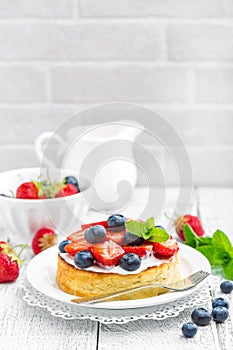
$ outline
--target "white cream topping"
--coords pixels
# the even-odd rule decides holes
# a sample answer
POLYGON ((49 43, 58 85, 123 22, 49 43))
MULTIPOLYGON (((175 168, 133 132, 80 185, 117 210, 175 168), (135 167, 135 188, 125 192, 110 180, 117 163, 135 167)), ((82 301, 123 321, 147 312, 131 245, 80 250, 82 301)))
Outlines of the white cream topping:
MULTIPOLYGON (((160 259, 156 258, 153 254, 149 256, 141 259, 141 264, 140 266, 137 270, 133 271, 127 271, 125 270, 119 266, 107 267, 103 267, 100 265, 96 263, 90 267, 84 269, 80 269, 81 270, 96 272, 101 273, 114 273, 122 275, 137 274, 145 270, 150 267, 158 266, 164 263, 169 263, 167 262, 171 260, 169 259, 160 259)), ((59 253, 62 258, 69 264, 73 266, 78 269, 79 269, 74 263, 74 259, 69 254, 65 253, 59 253)))

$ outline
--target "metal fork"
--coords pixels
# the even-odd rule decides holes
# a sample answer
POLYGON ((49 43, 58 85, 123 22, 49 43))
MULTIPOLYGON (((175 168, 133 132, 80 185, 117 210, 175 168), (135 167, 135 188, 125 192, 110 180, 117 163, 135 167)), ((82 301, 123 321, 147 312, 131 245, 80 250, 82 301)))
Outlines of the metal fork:
POLYGON ((96 297, 82 297, 70 300, 73 302, 79 304, 92 304, 100 302, 108 301, 110 299, 115 298, 119 296, 130 294, 130 293, 145 290, 145 291, 150 289, 157 288, 155 289, 161 288, 167 291, 172 292, 181 292, 186 291, 193 288, 201 282, 207 277, 208 277, 210 273, 205 271, 200 270, 200 271, 188 276, 185 278, 169 285, 151 284, 123 290, 113 293, 108 293, 100 295, 96 297))

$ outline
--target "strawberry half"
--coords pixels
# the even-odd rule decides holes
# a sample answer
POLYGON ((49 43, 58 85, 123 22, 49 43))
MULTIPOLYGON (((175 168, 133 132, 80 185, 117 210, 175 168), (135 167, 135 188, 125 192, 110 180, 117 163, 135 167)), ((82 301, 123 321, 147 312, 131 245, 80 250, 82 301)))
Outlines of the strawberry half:
POLYGON ((93 226, 100 225, 101 225, 106 228, 108 227, 107 221, 100 221, 102 222, 98 222, 86 224, 81 225, 82 229, 86 229, 93 226))
POLYGON ((94 244, 96 245, 91 246, 91 251, 96 261, 101 264, 105 266, 113 266, 118 265, 119 262, 121 258, 125 253, 124 249, 120 246, 114 242, 110 240, 111 241, 106 241, 102 243, 94 244))
POLYGON ((78 252, 84 250, 89 250, 90 252, 91 244, 86 241, 85 238, 81 238, 78 240, 76 240, 71 243, 67 244, 64 249, 69 255, 73 256, 78 252))
POLYGON ((122 248, 124 249, 125 253, 133 253, 137 254, 140 258, 151 255, 153 249, 153 245, 151 244, 146 244, 148 245, 134 246, 123 246, 122 248))
POLYGON ((120 245, 122 245, 124 236, 124 234, 126 230, 125 229, 122 231, 118 232, 114 232, 110 230, 107 230, 106 239, 106 240, 110 240, 120 245))
POLYGON ((185 240, 184 233, 184 226, 185 224, 189 224, 193 230, 196 234, 196 235, 200 237, 204 235, 204 230, 201 223, 200 219, 196 216, 186 214, 186 215, 178 217, 174 224, 175 224, 176 231, 178 235, 183 241, 185 240))
POLYGON ((78 231, 77 231, 73 233, 66 238, 66 240, 72 240, 70 241, 74 242, 81 239, 82 238, 84 238, 84 234, 85 230, 80 230, 78 231))
POLYGON ((36 233, 32 241, 32 249, 35 255, 46 249, 57 244, 57 238, 56 234, 52 229, 48 228, 40 228, 36 233))
POLYGON ((179 247, 176 241, 172 239, 169 239, 168 241, 161 243, 157 242, 153 242, 153 249, 155 257, 162 259, 165 258, 169 258, 173 256, 179 249, 179 247))

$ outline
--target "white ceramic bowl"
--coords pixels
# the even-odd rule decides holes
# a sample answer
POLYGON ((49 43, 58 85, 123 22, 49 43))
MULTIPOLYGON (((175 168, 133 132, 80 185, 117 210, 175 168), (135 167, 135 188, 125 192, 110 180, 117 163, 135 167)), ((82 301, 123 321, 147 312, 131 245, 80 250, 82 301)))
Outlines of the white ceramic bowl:
MULTIPOLYGON (((88 205, 85 196, 89 196, 91 185, 90 180, 86 177, 81 176, 79 179, 80 193, 73 195, 61 198, 44 199, 34 200, 11 198, 0 196, 1 224, 7 231, 7 234, 14 243, 30 243, 36 231, 43 227, 48 227, 54 229, 62 236, 66 236, 77 229, 82 221, 82 218, 88 210, 88 205)), ((12 170, 0 173, 0 193, 6 194, 13 190, 15 195, 17 188, 21 183, 34 180, 35 182, 41 174, 41 179, 47 179, 47 170, 39 168, 25 168, 12 170)), ((64 169, 49 169, 49 175, 52 181, 61 181, 65 176, 72 175, 77 176, 75 171, 64 169)))

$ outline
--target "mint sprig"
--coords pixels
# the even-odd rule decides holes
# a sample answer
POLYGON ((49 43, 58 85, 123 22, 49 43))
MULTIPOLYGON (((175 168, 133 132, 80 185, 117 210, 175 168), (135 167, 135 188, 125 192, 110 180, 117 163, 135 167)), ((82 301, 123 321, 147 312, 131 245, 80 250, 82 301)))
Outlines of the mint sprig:
POLYGON ((213 269, 219 268, 224 276, 229 279, 233 280, 233 247, 231 242, 226 234, 220 230, 217 230, 213 235, 213 237, 198 237, 192 229, 190 225, 186 224, 184 227, 184 231, 185 241, 184 243, 194 248, 206 256, 210 263, 213 269))
POLYGON ((151 242, 159 242, 161 243, 167 241, 169 238, 169 234, 163 228, 154 226, 154 219, 155 218, 151 217, 145 222, 138 221, 132 220, 130 220, 125 223, 126 230, 133 234, 151 242))

